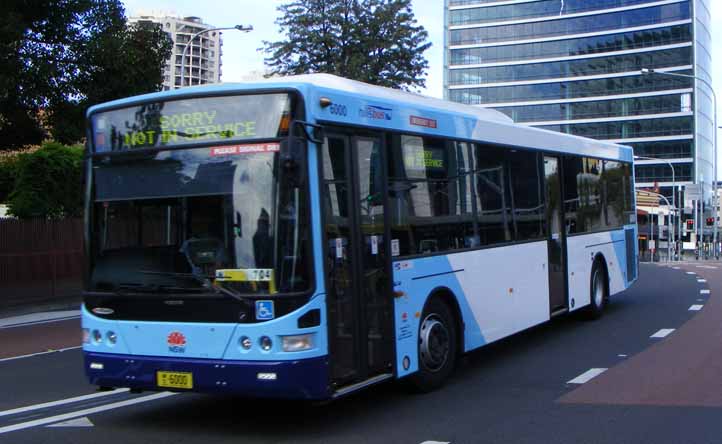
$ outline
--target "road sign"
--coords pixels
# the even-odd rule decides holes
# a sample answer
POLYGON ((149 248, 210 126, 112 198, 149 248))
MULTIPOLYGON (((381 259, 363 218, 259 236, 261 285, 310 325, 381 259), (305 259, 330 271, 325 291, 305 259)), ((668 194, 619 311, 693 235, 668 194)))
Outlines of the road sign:
POLYGON ((689 184, 685 186, 685 201, 697 201, 702 200, 702 186, 699 184, 689 184))

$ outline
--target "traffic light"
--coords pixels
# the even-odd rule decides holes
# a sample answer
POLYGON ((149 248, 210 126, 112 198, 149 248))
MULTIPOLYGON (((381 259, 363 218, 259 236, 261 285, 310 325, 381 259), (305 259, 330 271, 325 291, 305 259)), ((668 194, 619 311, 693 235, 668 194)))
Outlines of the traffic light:
POLYGON ((707 218, 706 219, 706 226, 712 226, 714 223, 714 219, 713 217, 709 217, 707 218))
POLYGON ((686 220, 686 227, 687 231, 691 232, 695 231, 694 223, 694 219, 690 219, 686 220))

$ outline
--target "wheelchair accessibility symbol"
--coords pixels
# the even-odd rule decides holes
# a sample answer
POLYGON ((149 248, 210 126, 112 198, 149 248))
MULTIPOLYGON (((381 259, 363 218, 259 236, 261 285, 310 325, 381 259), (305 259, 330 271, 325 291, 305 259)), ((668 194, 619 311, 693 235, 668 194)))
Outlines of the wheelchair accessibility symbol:
POLYGON ((256 320, 269 320, 274 319, 274 305, 273 301, 267 300, 257 300, 256 303, 256 320))

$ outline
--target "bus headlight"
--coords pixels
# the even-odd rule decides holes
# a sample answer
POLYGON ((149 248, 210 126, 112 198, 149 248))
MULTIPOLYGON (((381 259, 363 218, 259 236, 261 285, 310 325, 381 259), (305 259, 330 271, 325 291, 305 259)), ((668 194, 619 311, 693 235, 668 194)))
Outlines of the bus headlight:
POLYGON ((284 352, 294 352, 307 350, 312 349, 314 345, 313 340, 314 334, 304 334, 304 335, 282 336, 282 348, 284 352))
POLYGON ((111 331, 110 331, 108 333, 107 331, 106 337, 109 345, 115 345, 117 342, 117 335, 115 332, 111 331))
POLYGON ((244 337, 240 338, 239 343, 244 350, 249 350, 252 346, 252 342, 250 338, 246 336, 242 336, 244 337))
POLYGON ((92 331, 92 338, 94 343, 96 344, 100 344, 102 341, 102 333, 98 330, 97 329, 92 331))
POLYGON ((264 351, 270 351, 272 347, 272 341, 270 337, 266 336, 262 336, 259 341, 260 348, 264 351))

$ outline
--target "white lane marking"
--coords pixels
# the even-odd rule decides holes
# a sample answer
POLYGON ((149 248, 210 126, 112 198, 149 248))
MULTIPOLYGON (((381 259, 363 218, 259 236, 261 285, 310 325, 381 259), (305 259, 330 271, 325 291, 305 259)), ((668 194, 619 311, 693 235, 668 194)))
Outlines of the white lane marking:
POLYGON ((425 441, 420 444, 452 444, 449 442, 431 441, 430 441, 425 441))
POLYGON ((86 417, 81 418, 73 419, 45 426, 50 428, 59 427, 94 427, 94 425, 90 419, 86 417))
POLYGON ((697 302, 705 302, 705 300, 703 299, 697 299, 697 302))
POLYGON ((11 328, 42 323, 55 322, 71 319, 80 318, 80 310, 67 310, 65 311, 61 311, 37 313, 0 319, 0 328, 11 328))
POLYGON ((618 357, 625 358, 629 356, 626 354, 618 354, 618 357))
POLYGON ((0 358, 0 362, 12 361, 13 360, 21 359, 48 354, 61 352, 78 349, 82 348, 82 346, 75 346, 54 350, 49 350, 44 352, 40 352, 31 354, 17 356, 5 358, 0 358))
POLYGON ((566 383, 568 384, 583 384, 606 371, 608 368, 593 368, 571 380, 566 383))
POLYGON ((676 270, 680 270, 682 268, 678 267, 671 267, 676 270))
POLYGON ((649 337, 652 338, 663 338, 667 336, 672 333, 675 329, 661 329, 649 337))
POLYGON ((694 275, 697 273, 693 272, 686 272, 686 274, 690 275, 694 275))
POLYGON ((697 282, 700 283, 705 283, 707 282, 706 279, 698 279, 697 282))
POLYGON ((162 392, 151 395, 127 400, 72 412, 11 425, 10 426, 0 427, 0 434, 2 434, 63 421, 70 419, 89 415, 115 409, 156 400, 175 395, 178 393, 166 392, 162 392))
POLYGON ((73 403, 86 400, 109 396, 130 391, 126 388, 121 388, 110 391, 100 392, 54 401, 8 410, 4 411, 0 411, 0 417, 36 410, 67 404, 73 403))
POLYGON ((702 289, 701 291, 700 289, 700 294, 710 294, 710 290, 708 289, 702 289))
POLYGON ((698 266, 696 266, 696 268, 707 269, 716 269, 718 268, 714 266, 700 265, 698 266))
POLYGON ((692 304, 688 310, 689 311, 700 311, 704 306, 705 305, 695 304, 693 306, 692 304))

